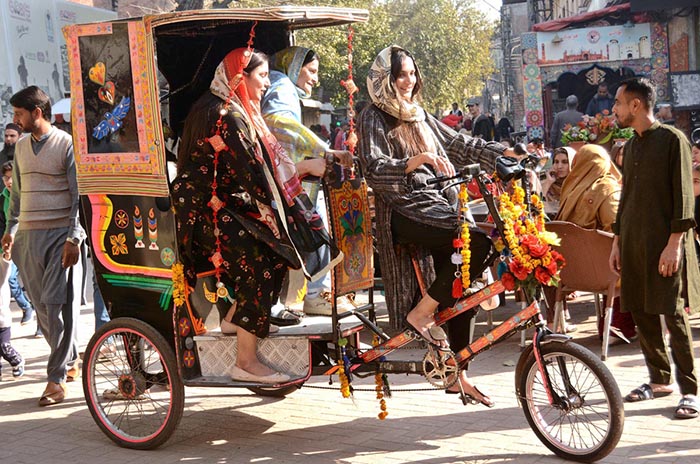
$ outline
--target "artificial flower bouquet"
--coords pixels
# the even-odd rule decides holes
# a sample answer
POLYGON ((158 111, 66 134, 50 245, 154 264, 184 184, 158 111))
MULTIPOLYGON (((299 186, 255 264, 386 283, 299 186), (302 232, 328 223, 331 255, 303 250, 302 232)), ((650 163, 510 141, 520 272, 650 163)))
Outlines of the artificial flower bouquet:
POLYGON ((568 145, 572 142, 583 142, 587 143, 595 140, 595 134, 593 134, 584 121, 581 121, 575 125, 567 124, 562 131, 561 141, 563 145, 568 145))
POLYGON ((615 118, 608 110, 603 110, 603 113, 598 113, 594 116, 584 115, 582 121, 590 131, 592 136, 591 141, 600 144, 606 143, 610 138, 611 132, 616 123, 615 118))
POLYGON ((506 258, 499 268, 499 277, 507 290, 523 289, 527 295, 533 296, 538 285, 550 286, 557 286, 560 278, 560 270, 565 264, 565 259, 562 255, 552 248, 560 243, 556 233, 546 231, 544 221, 544 206, 540 198, 536 195, 531 196, 534 213, 530 213, 525 204, 525 193, 521 187, 515 186, 512 194, 504 193, 499 196, 499 213, 504 223, 504 231, 505 237, 499 237, 495 243, 496 249, 506 258))

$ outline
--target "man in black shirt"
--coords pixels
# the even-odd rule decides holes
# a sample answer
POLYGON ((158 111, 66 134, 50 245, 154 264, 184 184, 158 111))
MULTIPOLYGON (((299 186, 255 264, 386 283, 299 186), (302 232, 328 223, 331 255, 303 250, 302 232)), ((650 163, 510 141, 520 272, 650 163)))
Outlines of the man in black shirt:
POLYGON ((479 102, 474 99, 470 99, 467 105, 469 111, 472 117, 472 134, 474 137, 478 137, 486 141, 490 141, 494 140, 495 127, 490 118, 480 112, 479 102))

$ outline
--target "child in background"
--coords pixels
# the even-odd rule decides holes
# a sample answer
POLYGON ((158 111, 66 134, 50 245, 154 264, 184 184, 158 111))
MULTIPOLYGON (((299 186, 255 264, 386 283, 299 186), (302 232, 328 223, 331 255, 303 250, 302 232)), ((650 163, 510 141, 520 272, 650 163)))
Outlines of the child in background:
MULTIPOLYGON (((25 363, 23 357, 11 346, 11 330, 12 316, 10 308, 10 292, 7 283, 11 263, 9 254, 3 254, 0 263, 0 356, 6 360, 12 367, 12 374, 15 379, 23 376, 25 363)), ((0 364, 0 379, 2 374, 0 364)))
MULTIPOLYGON (((17 266, 11 261, 8 280, 5 285, 9 285, 11 297, 15 299, 17 303, 23 311, 23 316, 21 320, 21 325, 25 325, 29 323, 33 320, 34 312, 34 308, 25 295, 22 287, 19 282, 19 274, 17 266)), ((4 232, 6 225, 6 219, 9 211, 10 193, 12 186, 12 175, 13 165, 11 161, 4 163, 1 167, 3 183, 5 187, 0 194, 0 206, 2 206, 0 213, 0 226, 4 232)), ((40 336, 41 332, 37 324, 37 331, 36 336, 40 336)))

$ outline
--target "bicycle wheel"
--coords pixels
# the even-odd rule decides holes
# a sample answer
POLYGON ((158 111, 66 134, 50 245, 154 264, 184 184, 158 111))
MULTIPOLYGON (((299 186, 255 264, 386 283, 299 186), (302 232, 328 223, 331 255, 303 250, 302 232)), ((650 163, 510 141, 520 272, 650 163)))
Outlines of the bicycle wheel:
POLYGON ((164 443, 171 436, 181 419, 184 407, 184 387, 177 370, 176 360, 171 347, 162 335, 149 325, 137 319, 119 318, 108 323, 97 331, 88 344, 84 357, 83 388, 89 410, 100 429, 111 439, 121 446, 134 449, 153 449, 164 443))
POLYGON ((557 455, 566 459, 583 462, 592 462, 607 456, 616 446, 622 434, 624 423, 624 412, 621 394, 612 374, 595 355, 583 347, 574 343, 552 343, 542 344, 543 367, 548 374, 554 395, 563 404, 550 404, 543 382, 543 378, 531 348, 516 370, 516 391, 528 422, 540 440, 557 455))

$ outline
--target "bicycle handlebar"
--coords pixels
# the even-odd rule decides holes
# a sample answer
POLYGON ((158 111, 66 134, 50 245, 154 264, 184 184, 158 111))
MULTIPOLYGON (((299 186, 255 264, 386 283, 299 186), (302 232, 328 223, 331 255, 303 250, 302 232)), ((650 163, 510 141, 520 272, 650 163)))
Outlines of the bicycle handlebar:
POLYGON ((482 172, 479 164, 472 164, 463 167, 456 175, 452 176, 436 176, 435 178, 427 180, 427 185, 432 185, 446 181, 460 178, 464 178, 478 176, 482 172))

